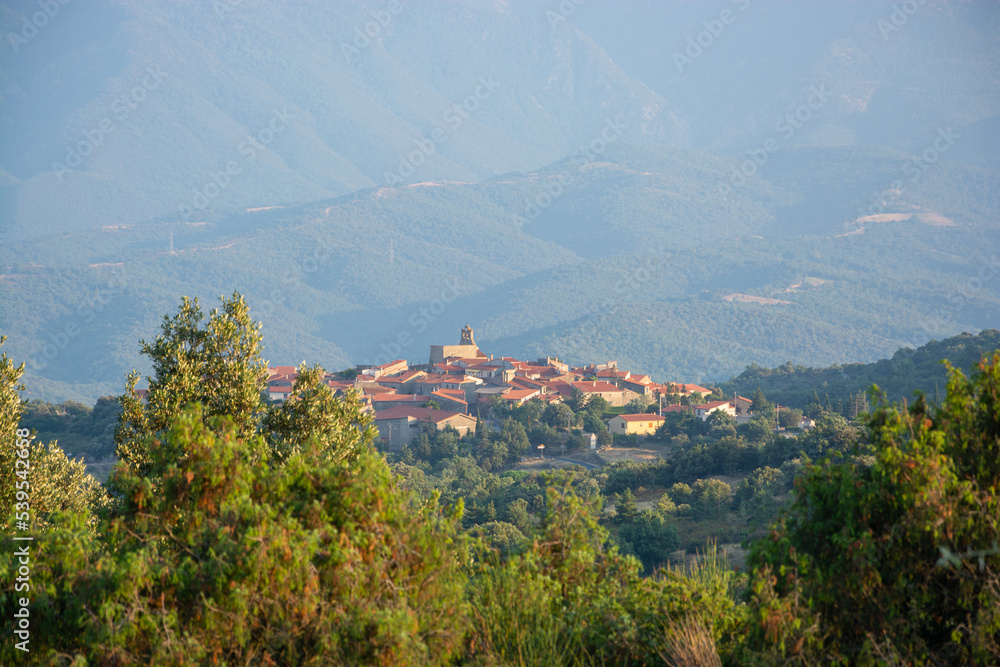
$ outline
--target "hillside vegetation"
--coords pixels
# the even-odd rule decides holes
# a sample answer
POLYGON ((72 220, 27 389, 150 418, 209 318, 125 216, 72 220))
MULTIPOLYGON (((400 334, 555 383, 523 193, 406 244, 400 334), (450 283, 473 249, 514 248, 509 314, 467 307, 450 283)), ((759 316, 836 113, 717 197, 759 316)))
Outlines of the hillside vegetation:
POLYGON ((723 393, 750 395, 760 388, 770 400, 788 407, 804 408, 816 404, 843 413, 865 411, 868 404, 865 394, 874 384, 891 400, 913 399, 915 392, 920 392, 928 399, 937 402, 943 397, 949 373, 941 360, 946 359, 956 368, 970 372, 984 355, 1000 348, 1000 331, 988 328, 977 335, 966 333, 940 341, 932 341, 915 349, 903 348, 896 351, 892 357, 868 364, 857 363, 818 368, 787 364, 773 368, 764 368, 756 365, 749 367, 741 374, 720 386, 723 393))
MULTIPOLYGON (((619 464, 606 471, 502 472, 531 442, 527 431, 552 427, 541 405, 525 404, 507 415, 499 431, 480 423, 474 434, 426 433, 415 448, 389 460, 374 450, 374 429, 353 395, 335 398, 320 367, 301 367, 290 398, 282 405, 263 405, 261 333, 241 295, 235 294, 207 315, 188 298, 141 350, 154 367, 145 401, 135 395, 136 373, 125 383, 115 441, 120 462, 105 485, 100 485, 54 443, 39 443, 21 423, 20 380, 23 371, 5 353, 0 361, 0 477, 0 512, 5 532, 34 537, 29 546, 0 553, 0 565, 20 569, 29 585, 0 592, 9 637, 0 653, 9 663, 26 650, 41 663, 267 662, 408 665, 611 663, 625 665, 931 662, 986 665, 1000 659, 999 425, 1000 351, 983 357, 969 376, 953 369, 941 404, 917 401, 907 408, 881 400, 859 423, 827 414, 813 431, 797 440, 771 431, 768 416, 737 427, 725 414, 705 421, 677 412, 655 437, 670 438, 674 456, 654 464, 619 464), (697 525, 741 530, 751 541, 748 568, 737 572, 713 546, 690 564, 673 558, 683 532, 697 525), (639 510, 637 495, 669 485, 653 508, 639 510), (716 477, 721 472, 750 471, 735 489, 716 477), (601 512, 612 496, 616 511, 601 512)), ((569 416, 587 423, 593 406, 575 396, 569 416)))
POLYGON ((805 149, 789 152, 727 198, 716 190, 734 160, 701 152, 611 144, 597 161, 563 160, 537 172, 510 174, 480 183, 438 183, 366 190, 343 197, 295 206, 213 213, 196 222, 169 219, 8 243, 10 261, 2 277, 7 307, 0 313, 0 327, 10 332, 10 348, 28 361, 27 376, 34 399, 93 401, 115 388, 128 369, 142 363, 131 346, 183 292, 211 299, 236 287, 253 299, 273 364, 313 359, 333 368, 400 357, 425 362, 428 345, 450 342, 464 323, 472 324, 487 352, 525 357, 555 354, 571 362, 610 358, 666 381, 722 381, 751 364, 870 362, 906 346, 1000 325, 996 285, 1000 179, 996 172, 942 161, 885 211, 911 213, 931 209, 954 223, 947 227, 913 218, 891 222, 856 222, 870 192, 893 178, 906 156, 890 150, 805 149), (802 181, 800 173, 824 173, 823 179, 802 181), (553 183, 565 183, 557 197, 548 195, 553 183), (406 348, 396 345, 401 333, 409 337, 406 348))

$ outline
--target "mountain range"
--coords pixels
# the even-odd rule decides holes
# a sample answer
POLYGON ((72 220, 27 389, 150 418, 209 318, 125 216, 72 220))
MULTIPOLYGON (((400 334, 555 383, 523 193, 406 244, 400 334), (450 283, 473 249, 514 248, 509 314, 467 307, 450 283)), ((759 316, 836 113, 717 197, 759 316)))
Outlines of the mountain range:
POLYGON ((126 370, 142 366, 138 340, 154 338, 160 318, 175 309, 182 295, 200 296, 208 307, 235 290, 245 294, 264 326, 267 355, 274 363, 319 362, 332 369, 396 355, 421 362, 430 343, 449 343, 468 322, 486 351, 521 356, 557 354, 575 363, 613 359, 664 380, 726 380, 752 364, 867 362, 935 338, 1000 326, 998 289, 1000 16, 996 3, 566 2, 176 2, 122 0, 90 3, 0 3, 3 42, 0 201, 3 237, 1 330, 9 335, 8 354, 28 361, 29 396, 91 399, 118 390, 126 370))

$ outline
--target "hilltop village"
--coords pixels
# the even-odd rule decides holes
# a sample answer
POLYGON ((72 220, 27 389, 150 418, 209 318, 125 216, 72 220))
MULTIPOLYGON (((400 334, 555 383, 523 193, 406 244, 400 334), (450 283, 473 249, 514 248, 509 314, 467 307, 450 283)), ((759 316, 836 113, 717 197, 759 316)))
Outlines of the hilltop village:
MULTIPOLYGON (((451 426, 462 436, 476 428, 477 420, 536 399, 547 406, 582 397, 586 400, 603 399, 614 414, 606 425, 609 434, 647 436, 658 430, 668 413, 688 411, 704 421, 714 412, 725 413, 740 423, 750 420, 752 401, 742 396, 724 398, 711 388, 684 382, 655 383, 648 375, 622 370, 615 361, 574 368, 552 356, 532 361, 486 355, 475 342, 473 328, 465 326, 456 345, 431 345, 427 364, 413 365, 401 359, 375 366, 360 366, 338 374, 327 374, 326 383, 338 394, 354 389, 368 414, 373 414, 383 449, 396 452, 419 436, 426 424, 438 430, 451 426)), ((291 392, 298 371, 292 365, 268 368, 267 391, 269 401, 282 402, 291 392)), ((592 449, 598 448, 597 436, 585 433, 592 449)), ((811 420, 804 419, 801 428, 812 427, 811 420)))

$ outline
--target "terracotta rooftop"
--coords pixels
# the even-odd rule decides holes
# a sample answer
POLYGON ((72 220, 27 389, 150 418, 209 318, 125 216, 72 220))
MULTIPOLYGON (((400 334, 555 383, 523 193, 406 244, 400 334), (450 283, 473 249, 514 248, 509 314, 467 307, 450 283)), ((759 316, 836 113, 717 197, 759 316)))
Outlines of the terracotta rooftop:
POLYGON ((468 417, 460 413, 423 407, 398 406, 376 412, 375 417, 376 420, 387 419, 398 419, 408 417, 412 417, 421 421, 429 421, 435 423, 458 416, 468 417))

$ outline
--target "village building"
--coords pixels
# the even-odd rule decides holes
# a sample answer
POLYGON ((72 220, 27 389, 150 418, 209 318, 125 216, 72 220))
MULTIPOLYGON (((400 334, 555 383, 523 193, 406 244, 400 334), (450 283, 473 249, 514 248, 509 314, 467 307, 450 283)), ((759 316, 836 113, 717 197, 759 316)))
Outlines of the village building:
POLYGON ((391 375, 401 373, 408 370, 408 361, 399 359, 381 365, 364 368, 361 372, 362 375, 373 378, 379 378, 386 375, 391 375))
POLYGON ((400 407, 424 407, 431 399, 430 397, 413 395, 407 395, 391 393, 380 393, 371 396, 371 403, 377 413, 391 408, 400 407))
POLYGON ((451 389, 441 389, 431 393, 428 398, 438 404, 442 410, 457 412, 464 414, 468 414, 469 410, 469 405, 464 391, 451 389))
POLYGON ((430 350, 429 365, 439 364, 449 358, 464 359, 485 359, 486 355, 482 353, 474 341, 474 334, 472 328, 467 325, 462 329, 459 345, 431 345, 430 350))
POLYGON ((452 425, 461 436, 476 429, 476 419, 467 415, 454 412, 423 407, 395 407, 375 413, 375 425, 378 430, 381 448, 393 452, 399 452, 404 445, 409 445, 419 437, 425 425, 430 425, 439 430, 452 425))
POLYGON ((715 412, 722 412, 733 417, 736 417, 736 407, 730 401, 713 401, 711 402, 695 406, 695 416, 699 418, 703 421, 706 421, 709 415, 715 412))
POLYGON ((572 381, 574 382, 552 383, 556 391, 565 398, 571 397, 574 390, 578 390, 587 397, 601 397, 614 407, 622 407, 639 395, 628 389, 624 389, 603 381, 572 381))
POLYGON ((732 402, 736 410, 736 416, 745 415, 750 415, 753 401, 749 399, 735 394, 732 402))
POLYGON ((619 415, 612 418, 609 424, 609 432, 613 435, 617 434, 626 435, 630 434, 647 435, 654 433, 666 420, 663 416, 656 414, 631 414, 627 415, 619 415))

